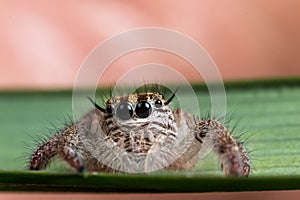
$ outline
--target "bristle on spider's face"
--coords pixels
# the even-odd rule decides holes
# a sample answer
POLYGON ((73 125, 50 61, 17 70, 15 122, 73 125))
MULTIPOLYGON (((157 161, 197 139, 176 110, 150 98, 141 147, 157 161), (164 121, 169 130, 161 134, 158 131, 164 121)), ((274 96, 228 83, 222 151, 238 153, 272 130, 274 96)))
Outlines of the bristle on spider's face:
POLYGON ((177 88, 172 95, 165 103, 165 105, 167 105, 172 101, 175 96, 177 91, 178 91, 178 88, 177 88))
POLYGON ((94 106, 96 108, 100 111, 104 113, 106 112, 106 110, 98 105, 96 102, 89 97, 87 97, 94 106))

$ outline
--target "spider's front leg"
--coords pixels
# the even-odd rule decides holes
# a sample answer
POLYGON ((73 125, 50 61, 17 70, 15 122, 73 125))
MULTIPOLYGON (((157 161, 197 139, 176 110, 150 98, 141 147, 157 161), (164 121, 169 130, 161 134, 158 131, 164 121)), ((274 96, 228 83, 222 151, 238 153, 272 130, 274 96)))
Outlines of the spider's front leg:
MULTIPOLYGON (((250 172, 250 161, 245 148, 242 143, 238 141, 231 135, 226 127, 221 123, 215 120, 203 120, 198 123, 195 129, 195 137, 197 141, 201 143, 201 146, 206 146, 205 143, 209 143, 213 145, 213 150, 218 156, 221 163, 221 166, 225 174, 229 176, 248 176, 250 172)), ((200 149, 200 152, 204 149, 200 149)))
POLYGON ((47 141, 39 146, 35 152, 32 155, 29 162, 29 170, 41 170, 45 169, 50 162, 57 156, 61 157, 65 161, 66 161, 69 166, 73 168, 78 172, 82 172, 86 169, 83 161, 74 144, 78 142, 77 128, 74 126, 72 126, 55 135, 47 141))

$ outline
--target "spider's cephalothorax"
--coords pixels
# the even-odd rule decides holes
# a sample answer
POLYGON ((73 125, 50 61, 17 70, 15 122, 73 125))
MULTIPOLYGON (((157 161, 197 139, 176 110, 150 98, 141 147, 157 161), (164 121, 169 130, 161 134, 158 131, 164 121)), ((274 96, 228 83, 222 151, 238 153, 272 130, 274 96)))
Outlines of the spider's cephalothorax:
POLYGON ((122 171, 131 172, 147 172, 163 168, 167 170, 185 170, 193 168, 201 158, 201 154, 211 148, 218 156, 220 160, 222 168, 226 175, 243 176, 248 176, 250 172, 250 162, 245 148, 242 143, 233 138, 225 126, 216 120, 201 120, 186 112, 178 109, 172 110, 169 105, 175 95, 174 93, 169 99, 164 99, 163 95, 157 92, 149 92, 113 97, 106 102, 106 107, 102 108, 90 99, 96 108, 92 110, 75 123, 69 126, 64 130, 56 134, 46 142, 40 145, 30 158, 30 164, 29 168, 32 170, 40 170, 45 168, 53 157, 59 156, 79 172, 86 170, 90 171, 115 172, 122 171))
POLYGON ((176 139, 177 131, 176 123, 172 112, 168 107, 167 103, 159 93, 144 93, 142 94, 134 94, 126 96, 111 98, 107 103, 106 109, 102 110, 104 120, 100 119, 99 121, 104 132, 107 137, 113 140, 118 147, 128 152, 147 154, 149 150, 157 141, 160 135, 171 138, 176 139))

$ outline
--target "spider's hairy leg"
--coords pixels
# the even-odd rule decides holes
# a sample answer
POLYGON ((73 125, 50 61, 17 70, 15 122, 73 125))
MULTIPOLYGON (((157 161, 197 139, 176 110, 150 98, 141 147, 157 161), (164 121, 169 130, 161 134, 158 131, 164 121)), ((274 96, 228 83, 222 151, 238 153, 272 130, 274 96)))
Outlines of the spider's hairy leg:
POLYGON ((42 170, 46 168, 49 163, 58 153, 59 136, 60 135, 56 134, 49 140, 44 143, 38 147, 32 155, 29 162, 29 169, 32 170, 42 170))
POLYGON ((227 128, 221 123, 215 120, 203 120, 198 123, 195 132, 195 138, 201 143, 212 143, 214 151, 218 156, 220 160, 222 169, 226 175, 231 176, 248 176, 250 173, 250 161, 246 149, 241 142, 237 141, 229 132, 227 128))
POLYGON ((42 143, 32 155, 29 162, 29 170, 44 170, 54 157, 59 156, 71 166, 79 172, 83 172, 85 169, 85 167, 81 157, 79 155, 74 146, 78 141, 77 128, 73 125, 58 133, 54 135, 54 136, 44 143, 42 143))

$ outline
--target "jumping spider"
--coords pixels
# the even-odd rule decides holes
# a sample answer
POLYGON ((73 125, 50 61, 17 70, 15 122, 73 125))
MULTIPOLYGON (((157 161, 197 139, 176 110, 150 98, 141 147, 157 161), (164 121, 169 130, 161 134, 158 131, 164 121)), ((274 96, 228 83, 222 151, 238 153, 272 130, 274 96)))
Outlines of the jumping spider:
POLYGON ((41 170, 45 168, 53 158, 59 157, 66 161, 66 163, 79 172, 87 171, 96 172, 112 172, 131 171, 125 167, 138 166, 139 172, 148 172, 152 169, 179 170, 185 170, 192 169, 199 161, 201 152, 206 151, 210 143, 212 149, 217 155, 220 161, 224 173, 229 176, 248 176, 250 172, 250 161, 245 148, 241 142, 237 141, 223 124, 216 120, 209 119, 201 120, 194 116, 180 109, 171 110, 170 103, 176 94, 175 93, 167 100, 160 92, 146 92, 121 96, 111 97, 106 103, 106 107, 102 108, 91 99, 94 108, 76 122, 57 133, 47 141, 40 145, 31 156, 29 166, 29 170, 41 170))

